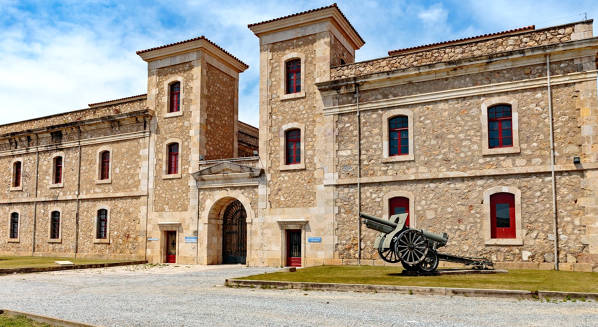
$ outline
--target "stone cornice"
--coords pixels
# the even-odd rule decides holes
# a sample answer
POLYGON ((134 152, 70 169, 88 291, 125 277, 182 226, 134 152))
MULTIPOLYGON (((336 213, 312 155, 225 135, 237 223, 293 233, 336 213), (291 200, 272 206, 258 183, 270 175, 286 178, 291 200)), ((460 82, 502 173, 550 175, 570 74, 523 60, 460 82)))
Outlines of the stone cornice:
POLYGON ((105 193, 101 193, 83 194, 77 197, 76 195, 72 195, 53 197, 30 197, 24 198, 4 199, 0 199, 0 204, 28 203, 39 202, 67 201, 82 200, 102 199, 117 198, 135 197, 139 197, 148 196, 147 192, 139 191, 134 191, 132 192, 123 192, 105 193))

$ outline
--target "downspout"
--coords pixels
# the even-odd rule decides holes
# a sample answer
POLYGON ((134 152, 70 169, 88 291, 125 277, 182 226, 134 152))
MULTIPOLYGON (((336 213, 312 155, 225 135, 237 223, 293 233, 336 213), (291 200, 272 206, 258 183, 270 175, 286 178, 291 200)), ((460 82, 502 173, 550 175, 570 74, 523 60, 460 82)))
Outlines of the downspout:
POLYGON ((360 182, 361 176, 361 124, 359 104, 359 84, 355 82, 356 106, 357 130, 357 197, 358 235, 358 265, 362 264, 361 263, 362 237, 362 229, 361 218, 358 217, 361 211, 361 186, 360 182))
POLYGON ((144 244, 145 242, 144 261, 148 262, 147 261, 148 237, 148 233, 149 207, 149 202, 150 192, 149 188, 150 178, 150 172, 152 168, 150 164, 151 140, 151 119, 148 124, 147 117, 144 117, 144 129, 147 129, 149 131, 147 143, 147 168, 146 191, 146 212, 145 233, 145 237, 144 244))
POLYGON ((553 121, 553 114, 552 103, 551 88, 550 65, 550 56, 548 53, 546 56, 547 82, 548 110, 549 110, 550 130, 550 148, 551 170, 552 196, 553 218, 554 246, 554 269, 558 271, 559 269, 558 244, 558 218, 556 192, 555 167, 555 151, 554 144, 553 121))
POLYGON ((82 156, 81 151, 82 150, 81 145, 81 129, 82 128, 78 127, 78 175, 76 199, 76 204, 75 239, 75 246, 74 253, 76 259, 77 257, 78 250, 79 232, 80 210, 80 203, 81 169, 81 160, 82 156))
POLYGON ((32 252, 32 256, 33 256, 35 252, 36 240, 36 231, 37 209, 38 197, 39 163, 39 135, 35 133, 36 137, 36 158, 35 181, 35 191, 34 208, 33 223, 32 252))

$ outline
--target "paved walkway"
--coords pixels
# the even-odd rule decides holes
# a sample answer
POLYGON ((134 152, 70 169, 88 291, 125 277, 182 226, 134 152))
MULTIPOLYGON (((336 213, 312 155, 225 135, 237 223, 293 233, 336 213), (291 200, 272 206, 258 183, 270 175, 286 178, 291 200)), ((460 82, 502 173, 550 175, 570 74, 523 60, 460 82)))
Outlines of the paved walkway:
POLYGON ((0 308, 11 309, 106 326, 410 326, 596 326, 598 322, 598 302, 569 302, 549 303, 534 301, 505 299, 338 292, 278 290, 236 289, 221 286, 225 278, 237 277, 274 270, 270 268, 246 268, 238 266, 176 266, 160 267, 133 266, 125 267, 18 275, 0 276, 0 308))

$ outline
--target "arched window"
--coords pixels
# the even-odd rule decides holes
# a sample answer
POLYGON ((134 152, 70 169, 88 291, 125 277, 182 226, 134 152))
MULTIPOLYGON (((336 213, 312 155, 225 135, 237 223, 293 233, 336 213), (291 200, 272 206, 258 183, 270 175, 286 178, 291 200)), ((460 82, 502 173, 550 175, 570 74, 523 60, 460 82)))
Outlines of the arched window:
POLYGON ((11 212, 10 223, 10 236, 8 236, 12 239, 15 239, 19 237, 18 232, 19 234, 19 215, 17 212, 13 212, 12 214, 11 212))
POLYGON ((301 59, 294 59, 286 62, 285 66, 286 74, 286 93, 289 94, 293 93, 297 93, 301 91, 301 59))
POLYGON ((489 148, 513 147, 512 115, 512 109, 510 105, 500 104, 488 108, 488 144, 489 148))
POLYGON ((491 227, 491 238, 516 238, 515 207, 515 198, 514 194, 508 193, 495 193, 490 196, 491 227))
POLYGON ((296 164, 301 163, 301 134, 300 129, 292 129, 285 132, 285 153, 286 158, 285 161, 287 165, 296 164))
POLYGON ((389 141, 389 156, 408 155, 409 153, 409 139, 408 120, 408 116, 396 116, 388 119, 389 129, 389 141))
POLYGON ((58 156, 53 159, 53 183, 56 184, 61 184, 63 179, 63 158, 62 156, 58 156))
POLYGON ((172 113, 173 112, 179 112, 180 110, 180 82, 175 82, 171 84, 170 83, 169 90, 169 108, 168 112, 172 113))
POLYGON ((61 219, 59 211, 53 211, 51 212, 50 229, 50 239, 59 239, 60 237, 60 219, 61 219))
POLYGON ((408 214, 407 219, 405 223, 405 226, 409 226, 410 215, 409 210, 409 199, 405 197, 394 197, 389 199, 389 217, 396 214, 406 213, 408 214))
POLYGON ((100 180, 106 180, 110 178, 110 152, 106 150, 107 151, 102 151, 100 154, 100 180))
POLYGON ((13 165, 13 177, 12 186, 15 187, 20 187, 21 185, 22 171, 22 162, 20 161, 15 161, 13 165))
POLYGON ((179 156, 179 144, 177 143, 172 143, 167 146, 168 151, 167 172, 169 174, 178 174, 179 170, 178 164, 179 156))
POLYGON ((105 239, 107 238, 108 216, 108 211, 105 209, 100 209, 97 211, 96 230, 96 239, 105 239))

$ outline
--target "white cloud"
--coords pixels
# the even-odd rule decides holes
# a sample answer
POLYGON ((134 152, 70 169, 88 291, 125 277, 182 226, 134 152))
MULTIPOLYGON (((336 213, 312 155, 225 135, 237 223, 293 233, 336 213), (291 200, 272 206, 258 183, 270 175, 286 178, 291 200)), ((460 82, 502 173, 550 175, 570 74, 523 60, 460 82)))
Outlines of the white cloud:
POLYGON ((418 13, 418 17, 424 24, 431 25, 445 24, 448 16, 448 11, 444 9, 441 4, 436 4, 421 11, 418 13))

